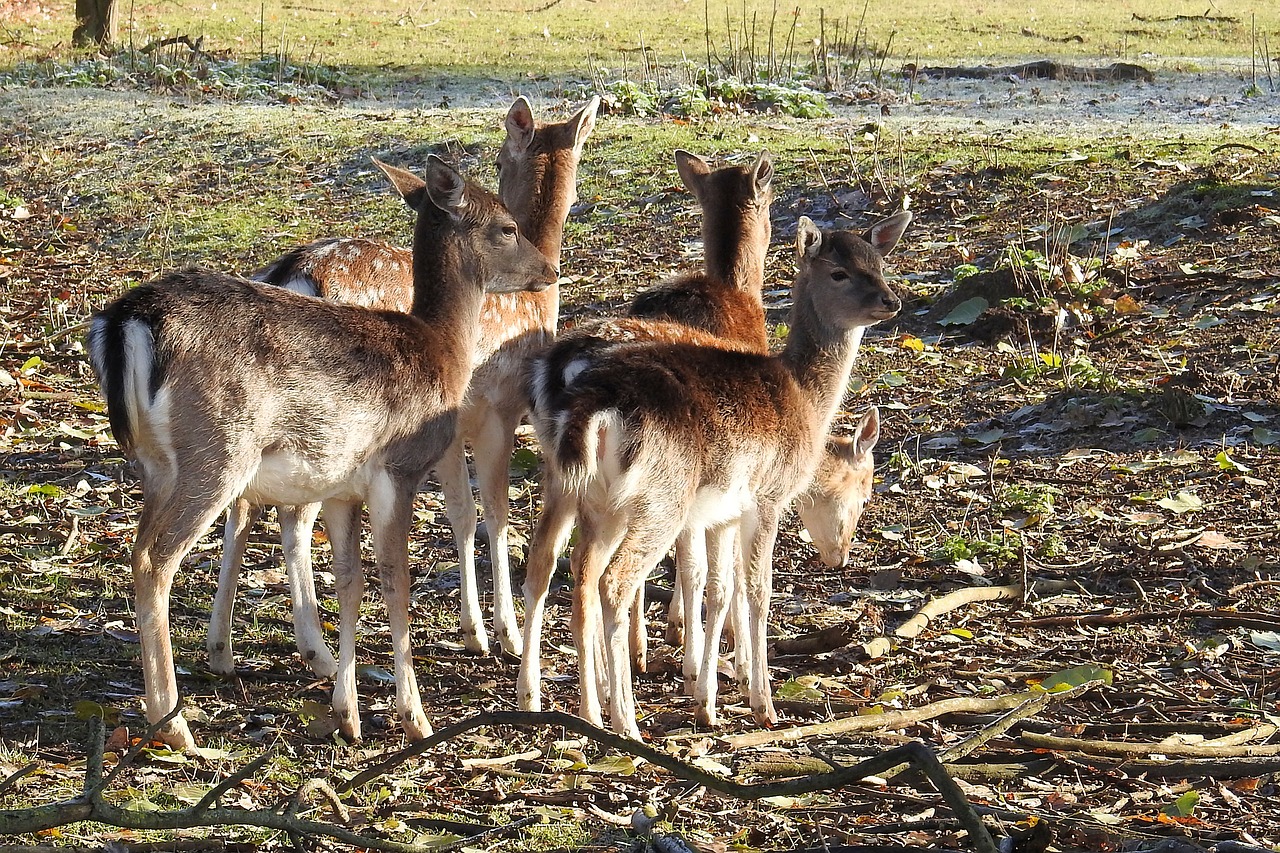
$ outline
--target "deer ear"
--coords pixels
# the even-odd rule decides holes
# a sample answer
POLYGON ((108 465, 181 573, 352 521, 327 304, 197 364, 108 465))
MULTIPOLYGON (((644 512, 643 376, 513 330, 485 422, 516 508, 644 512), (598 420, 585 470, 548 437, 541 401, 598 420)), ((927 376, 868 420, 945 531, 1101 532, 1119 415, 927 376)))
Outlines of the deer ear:
POLYGON ((459 173, 437 156, 430 155, 427 162, 425 190, 432 203, 441 210, 453 216, 459 216, 467 203, 465 197, 465 181, 459 173))
POLYGON ((520 96, 515 101, 510 108, 505 121, 505 127, 508 137, 516 150, 522 152, 527 150, 532 143, 535 135, 535 124, 530 104, 526 97, 520 96))
POLYGON ((863 456, 871 453, 880 438, 880 420, 877 406, 872 406, 859 420, 856 427, 854 445, 858 456, 863 456))
POLYGON ((408 170, 393 166, 373 157, 372 161, 387 177, 394 188, 411 209, 420 210, 425 197, 425 191, 426 185, 423 179, 408 170))
POLYGON ((802 216, 799 220, 797 226, 796 247, 798 256, 803 259, 816 257, 823 241, 823 236, 820 230, 808 216, 802 216))
POLYGON ((770 154, 766 151, 762 151, 752 167, 752 172, 755 192, 757 199, 767 196, 771 189, 774 172, 770 154))
POLYGON ((581 149, 594 130, 601 100, 599 96, 593 96, 591 100, 570 119, 570 126, 574 128, 574 149, 581 149))
POLYGON ((707 178, 710 173, 710 166, 704 159, 697 155, 682 149, 677 149, 674 153, 679 175, 686 188, 700 201, 703 196, 707 178))
POLYGON ((863 238, 876 250, 881 257, 887 256, 894 248, 912 219, 910 211, 902 210, 872 226, 863 238))

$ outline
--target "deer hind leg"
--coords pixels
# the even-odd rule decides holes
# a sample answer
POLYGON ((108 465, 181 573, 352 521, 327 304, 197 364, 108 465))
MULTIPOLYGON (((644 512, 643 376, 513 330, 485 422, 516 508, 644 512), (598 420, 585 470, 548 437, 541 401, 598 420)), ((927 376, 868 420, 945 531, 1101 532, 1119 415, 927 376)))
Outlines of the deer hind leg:
POLYGON ((734 587, 736 524, 731 523, 706 532, 704 552, 709 560, 705 591, 707 614, 702 650, 702 656, 694 689, 695 718, 700 725, 711 727, 717 724, 716 704, 717 700, 720 638, 729 610, 734 587))
MULTIPOLYGON (((138 630, 140 640, 147 719, 154 724, 171 712, 179 701, 174 664, 169 613, 173 581, 182 560, 239 490, 233 474, 225 470, 217 472, 211 485, 205 478, 189 477, 185 483, 174 469, 162 472, 148 472, 143 486, 157 486, 147 489, 137 531, 132 562, 138 630)), ((192 750, 196 745, 186 722, 179 714, 157 733, 160 739, 177 749, 192 750)))
POLYGON ((464 439, 459 434, 437 463, 435 470, 440 481, 449 520, 458 554, 461 589, 461 607, 460 622, 463 646, 474 654, 488 654, 489 642, 484 623, 477 585, 475 558, 475 539, 477 524, 476 508, 466 460, 464 439))
POLYGON ((574 521, 575 505, 573 497, 565 492, 554 475, 548 474, 544 479, 543 509, 535 524, 527 562, 524 586, 525 609, 524 641, 517 687, 518 702, 522 710, 541 711, 541 640, 547 596, 559 555, 567 545, 574 521))
POLYGON ((767 650, 768 611, 772 590, 772 562, 777 533, 777 517, 776 512, 761 510, 753 522, 743 524, 743 573, 739 578, 746 601, 747 621, 744 632, 734 639, 738 648, 750 644, 750 661, 748 691, 750 704, 755 718, 761 725, 776 725, 777 715, 773 703, 768 671, 767 650))
POLYGON ((364 576, 360 553, 360 502, 330 500, 323 503, 324 522, 331 544, 333 569, 339 609, 339 651, 332 706, 341 734, 351 742, 359 741, 361 734, 355 670, 356 635, 364 589, 364 576))
POLYGON ((677 566, 672 585, 672 597, 667 609, 665 635, 666 642, 672 646, 683 646, 684 632, 684 610, 683 597, 679 573, 679 540, 677 546, 677 566))
POLYGON ((490 406, 481 419, 478 430, 471 437, 478 484, 488 537, 493 579, 494 631, 502 653, 512 657, 521 657, 522 640, 513 602, 508 532, 510 465, 514 444, 514 435, 519 416, 513 417, 499 408, 490 406))
MULTIPOLYGON (((576 565, 571 627, 579 662, 579 715, 594 725, 602 725, 602 701, 606 685, 611 689, 615 681, 610 678, 607 666, 600 667, 603 618, 601 607, 601 579, 625 531, 625 517, 596 508, 596 511, 582 513, 579 520, 579 541, 574 551, 573 561, 576 565)), ((630 681, 630 663, 627 651, 626 624, 623 628, 621 657, 630 681)), ((633 590, 627 602, 627 613, 634 598, 633 590)), ((610 692, 610 702, 618 698, 610 692)))
POLYGON ((637 725, 629 642, 631 615, 637 592, 643 589, 644 580, 671 546, 670 537, 663 539, 661 526, 651 526, 634 520, 625 538, 617 549, 597 587, 600 599, 609 683, 610 725, 615 732, 639 740, 640 733, 637 725))
POLYGON ((639 586, 629 611, 629 647, 631 664, 634 672, 641 673, 647 672, 647 658, 648 644, 647 627, 645 613, 645 586, 643 581, 639 586))
POLYGON ((393 648, 398 711, 407 737, 412 740, 422 740, 433 732, 423 709, 412 658, 412 643, 409 617, 410 585, 408 542, 412 524, 413 497, 416 491, 417 482, 394 482, 389 479, 375 484, 367 498, 382 592, 386 607, 393 648))
POLYGON ((232 645, 232 624, 236 593, 250 530, 261 514, 262 508, 253 505, 242 497, 238 497, 228 505, 224 529, 223 550, 217 588, 212 606, 206 644, 210 668, 214 673, 227 677, 234 676, 234 655, 232 645))
POLYGON ((686 695, 694 695, 703 656, 704 634, 702 624, 703 597, 708 573, 706 534, 702 528, 692 527, 682 531, 676 541, 676 584, 683 607, 681 618, 683 629, 683 655, 682 670, 686 695))
POLYGON ((296 506, 280 506, 278 510, 282 534, 282 543, 290 589, 296 643, 303 661, 318 675, 328 678, 334 677, 338 668, 337 660, 326 644, 319 616, 311 551, 312 535, 321 504, 316 503, 296 506))

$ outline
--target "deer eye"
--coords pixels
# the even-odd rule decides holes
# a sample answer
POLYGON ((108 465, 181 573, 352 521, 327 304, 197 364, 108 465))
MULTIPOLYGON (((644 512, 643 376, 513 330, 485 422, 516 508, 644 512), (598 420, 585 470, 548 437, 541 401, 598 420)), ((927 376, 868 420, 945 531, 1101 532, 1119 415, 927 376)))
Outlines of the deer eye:
POLYGON ((505 224, 502 229, 503 236, 509 239, 513 239, 517 236, 518 232, 517 226, 513 223, 505 224))
POLYGON ((832 281, 841 282, 848 280, 850 276, 845 270, 837 268, 832 271, 831 275, 832 281))

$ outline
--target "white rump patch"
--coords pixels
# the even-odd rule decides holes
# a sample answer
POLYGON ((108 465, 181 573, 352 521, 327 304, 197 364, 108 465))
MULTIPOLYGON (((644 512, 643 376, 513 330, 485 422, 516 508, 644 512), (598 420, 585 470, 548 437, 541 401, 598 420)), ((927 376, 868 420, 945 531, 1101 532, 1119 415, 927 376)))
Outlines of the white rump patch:
POLYGON ((281 283, 281 288, 309 297, 318 297, 318 291, 314 280, 307 273, 294 272, 288 279, 281 283))
POLYGON ((586 358, 577 358, 568 363, 562 370, 562 382, 567 389, 577 377, 590 366, 591 362, 586 358))

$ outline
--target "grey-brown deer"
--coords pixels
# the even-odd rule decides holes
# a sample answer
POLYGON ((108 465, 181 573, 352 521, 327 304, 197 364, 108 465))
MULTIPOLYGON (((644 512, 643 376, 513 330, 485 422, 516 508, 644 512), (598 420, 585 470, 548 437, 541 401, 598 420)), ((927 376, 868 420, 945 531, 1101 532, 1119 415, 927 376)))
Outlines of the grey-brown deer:
MULTIPOLYGON (((883 279, 882 262, 911 219, 902 211, 870 228, 865 238, 842 231, 820 232, 807 217, 800 220, 797 239, 799 269, 793 288, 791 327, 784 350, 775 356, 684 344, 633 343, 576 354, 556 348, 535 362, 531 383, 535 396, 535 419, 547 439, 544 508, 535 528, 526 581, 526 630, 542 617, 551 573, 576 516, 580 536, 572 557, 577 576, 571 625, 579 660, 580 714, 596 724, 602 719, 594 650, 602 627, 611 727, 637 738, 628 632, 635 595, 646 576, 682 532, 691 528, 706 531, 708 553, 719 555, 707 586, 707 630, 695 693, 696 715, 702 724, 715 724, 716 672, 715 659, 733 585, 743 589, 749 611, 747 635, 735 639, 749 666, 746 685, 753 713, 763 723, 777 722, 768 681, 765 640, 774 544, 780 513, 813 473, 866 326, 896 315, 901 303, 883 279), (741 537, 743 560, 732 559, 733 537, 741 537)), ((519 699, 526 707, 540 695, 538 647, 527 641, 518 684, 519 699)))
MULTIPOLYGON (((340 611, 339 661, 333 704, 341 732, 354 740, 361 735, 355 681, 355 632, 364 582, 358 549, 359 509, 367 504, 393 644, 399 714, 407 735, 416 739, 430 733, 413 670, 408 613, 408 539, 416 488, 454 439, 459 406, 467 389, 484 292, 547 288, 559 274, 527 239, 497 197, 463 178, 443 161, 430 156, 423 177, 378 162, 417 217, 414 235, 412 307, 407 314, 330 303, 206 270, 173 273, 130 291, 94 316, 88 340, 91 360, 105 395, 114 436, 138 466, 144 494, 132 561, 148 720, 155 723, 167 716, 179 701, 169 624, 169 592, 182 559, 230 500, 240 495, 253 504, 298 505, 322 502, 333 549, 340 611)), ((163 726, 159 736, 176 748, 194 748, 189 726, 180 716, 163 726)))
MULTIPOLYGON (((556 285, 539 293, 487 294, 481 310, 474 386, 461 412, 458 436, 436 466, 459 554, 464 644, 477 653, 488 648, 477 586, 474 553, 476 513, 466 468, 465 442, 475 447, 479 486, 485 509, 494 581, 495 628, 502 650, 518 656, 520 647, 511 590, 507 539, 508 463, 515 429, 526 407, 517 368, 554 335, 558 309, 556 285)), ((586 142, 594 128, 600 99, 594 98, 565 122, 537 124, 528 100, 521 96, 511 105, 504 123, 506 136, 498 155, 499 195, 525 235, 558 269, 565 221, 576 196, 577 170, 586 142)), ((255 279, 333 301, 401 311, 410 310, 413 294, 411 252, 380 241, 353 238, 323 240, 296 249, 253 274, 255 279)), ((338 665, 325 643, 317 609, 309 543, 319 505, 278 507, 298 648, 303 659, 321 676, 332 677, 338 665)), ((210 623, 207 645, 212 670, 229 676, 233 671, 231 624, 235 590, 250 527, 259 513, 245 499, 236 499, 228 509, 221 572, 210 623)))

